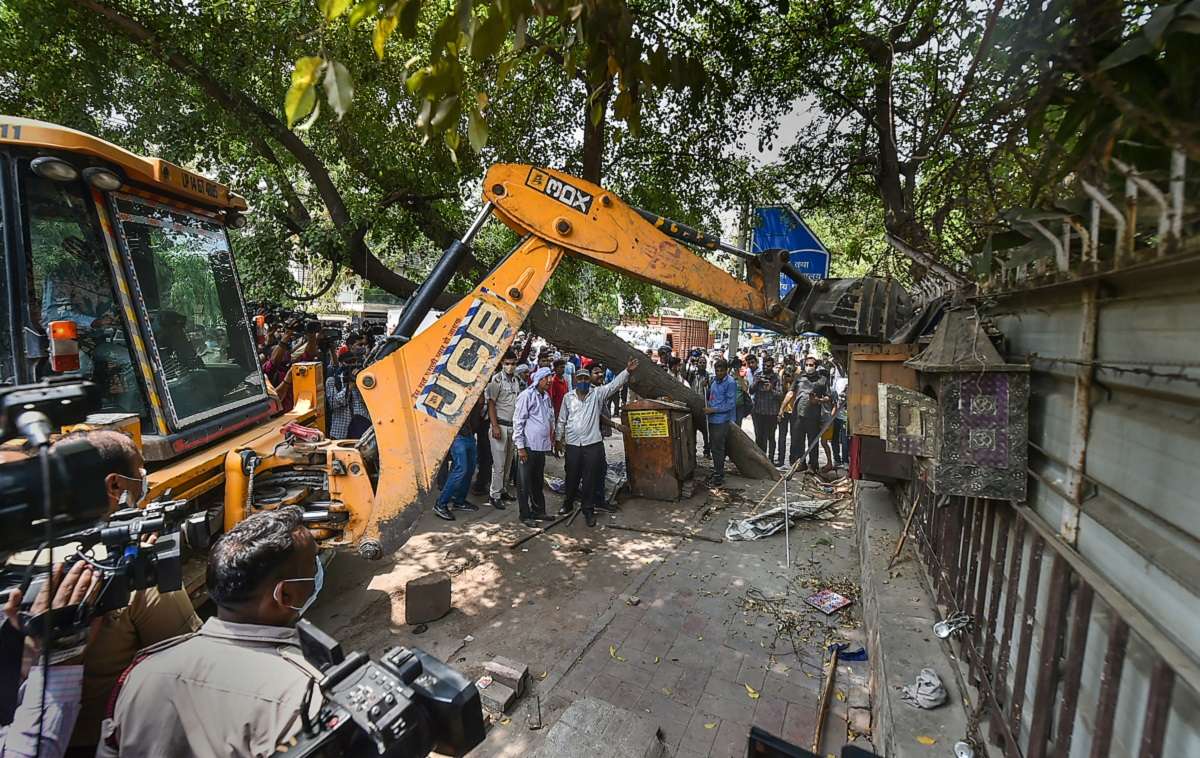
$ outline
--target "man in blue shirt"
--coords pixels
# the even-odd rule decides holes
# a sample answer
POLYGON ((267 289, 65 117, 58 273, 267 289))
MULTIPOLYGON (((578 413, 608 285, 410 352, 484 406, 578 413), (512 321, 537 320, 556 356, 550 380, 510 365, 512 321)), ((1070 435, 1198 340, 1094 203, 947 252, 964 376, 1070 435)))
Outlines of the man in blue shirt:
POLYGON ((715 378, 711 382, 708 389, 705 412, 708 416, 709 443, 713 460, 713 473, 709 481, 716 486, 721 486, 724 481, 724 467, 726 455, 726 441, 731 429, 736 409, 737 388, 735 380, 729 374, 729 363, 724 359, 718 359, 714 365, 715 378))

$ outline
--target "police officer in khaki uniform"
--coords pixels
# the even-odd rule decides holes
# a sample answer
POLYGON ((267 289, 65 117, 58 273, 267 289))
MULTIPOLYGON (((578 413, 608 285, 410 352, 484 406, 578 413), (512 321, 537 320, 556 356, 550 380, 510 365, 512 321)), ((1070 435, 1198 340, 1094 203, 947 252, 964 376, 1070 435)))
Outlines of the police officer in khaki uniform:
MULTIPOLYGON (((119 681, 110 714, 104 723, 98 757, 147 758, 195 756, 199 758, 267 755, 301 728, 300 707, 311 680, 321 675, 304 660, 294 624, 314 601, 323 583, 323 570, 317 558, 317 546, 301 520, 303 511, 294 505, 248 517, 223 536, 208 556, 207 588, 219 611, 199 630, 142 651, 119 681)), ((314 692, 309 714, 315 715, 320 708, 320 692, 314 692)))

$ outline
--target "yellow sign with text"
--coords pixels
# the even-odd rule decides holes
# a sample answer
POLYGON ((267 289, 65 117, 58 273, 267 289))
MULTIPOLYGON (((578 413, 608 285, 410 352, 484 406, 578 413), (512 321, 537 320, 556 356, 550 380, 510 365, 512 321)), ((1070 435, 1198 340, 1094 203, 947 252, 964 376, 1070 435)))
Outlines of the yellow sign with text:
POLYGON ((669 436, 669 426, 667 413, 661 411, 644 410, 640 411, 628 411, 628 417, 631 438, 665 438, 669 436))

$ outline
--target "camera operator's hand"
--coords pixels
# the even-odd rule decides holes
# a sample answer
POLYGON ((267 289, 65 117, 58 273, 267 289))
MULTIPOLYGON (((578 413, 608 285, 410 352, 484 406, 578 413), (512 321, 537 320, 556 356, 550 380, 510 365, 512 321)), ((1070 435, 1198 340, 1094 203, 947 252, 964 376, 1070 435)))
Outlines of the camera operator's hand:
MULTIPOLYGON (((40 592, 31 605, 29 617, 34 618, 48 611, 78 605, 92 598, 100 583, 100 575, 83 561, 76 561, 69 571, 64 572, 63 563, 56 564, 53 569, 54 597, 48 598, 48 592, 40 592)), ((8 621, 17 631, 25 632, 20 623, 19 610, 23 595, 18 589, 10 594, 4 609, 8 621)), ((37 635, 31 634, 26 637, 26 658, 35 661, 41 656, 42 639, 37 635)), ((92 619, 87 638, 87 644, 93 640, 99 628, 100 618, 92 619)))

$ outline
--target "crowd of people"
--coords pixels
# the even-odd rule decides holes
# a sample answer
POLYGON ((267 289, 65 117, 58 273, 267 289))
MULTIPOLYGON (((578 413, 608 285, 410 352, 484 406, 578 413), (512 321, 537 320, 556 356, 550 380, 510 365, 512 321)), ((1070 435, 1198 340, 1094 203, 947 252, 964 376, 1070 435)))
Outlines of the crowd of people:
POLYGON ((709 483, 720 485, 723 481, 727 424, 741 426, 749 415, 756 444, 778 466, 791 465, 804 456, 811 471, 828 471, 847 465, 849 457, 845 396, 847 377, 831 358, 807 354, 798 361, 796 352, 754 348, 729 356, 722 350, 692 349, 685 360, 674 355, 670 346, 661 346, 656 353, 657 363, 666 366, 669 374, 706 398, 708 416, 704 452, 713 457, 714 470, 709 483), (820 452, 824 451, 825 465, 820 465, 820 452))
POLYGON ((469 414, 452 442, 441 491, 433 510, 440 519, 455 520, 454 511, 479 511, 479 506, 466 500, 469 494, 486 495, 489 507, 504 511, 512 501, 517 503, 519 520, 531 529, 555 518, 547 510, 543 486, 546 455, 565 456, 564 500, 557 514, 568 515, 578 500, 587 524, 594 527, 596 509, 611 509, 603 492, 607 465, 602 439, 610 435, 614 400, 639 364, 634 359, 617 375, 598 361, 556 349, 534 338, 522 334, 503 356, 498 371, 490 378, 483 396, 469 414))

